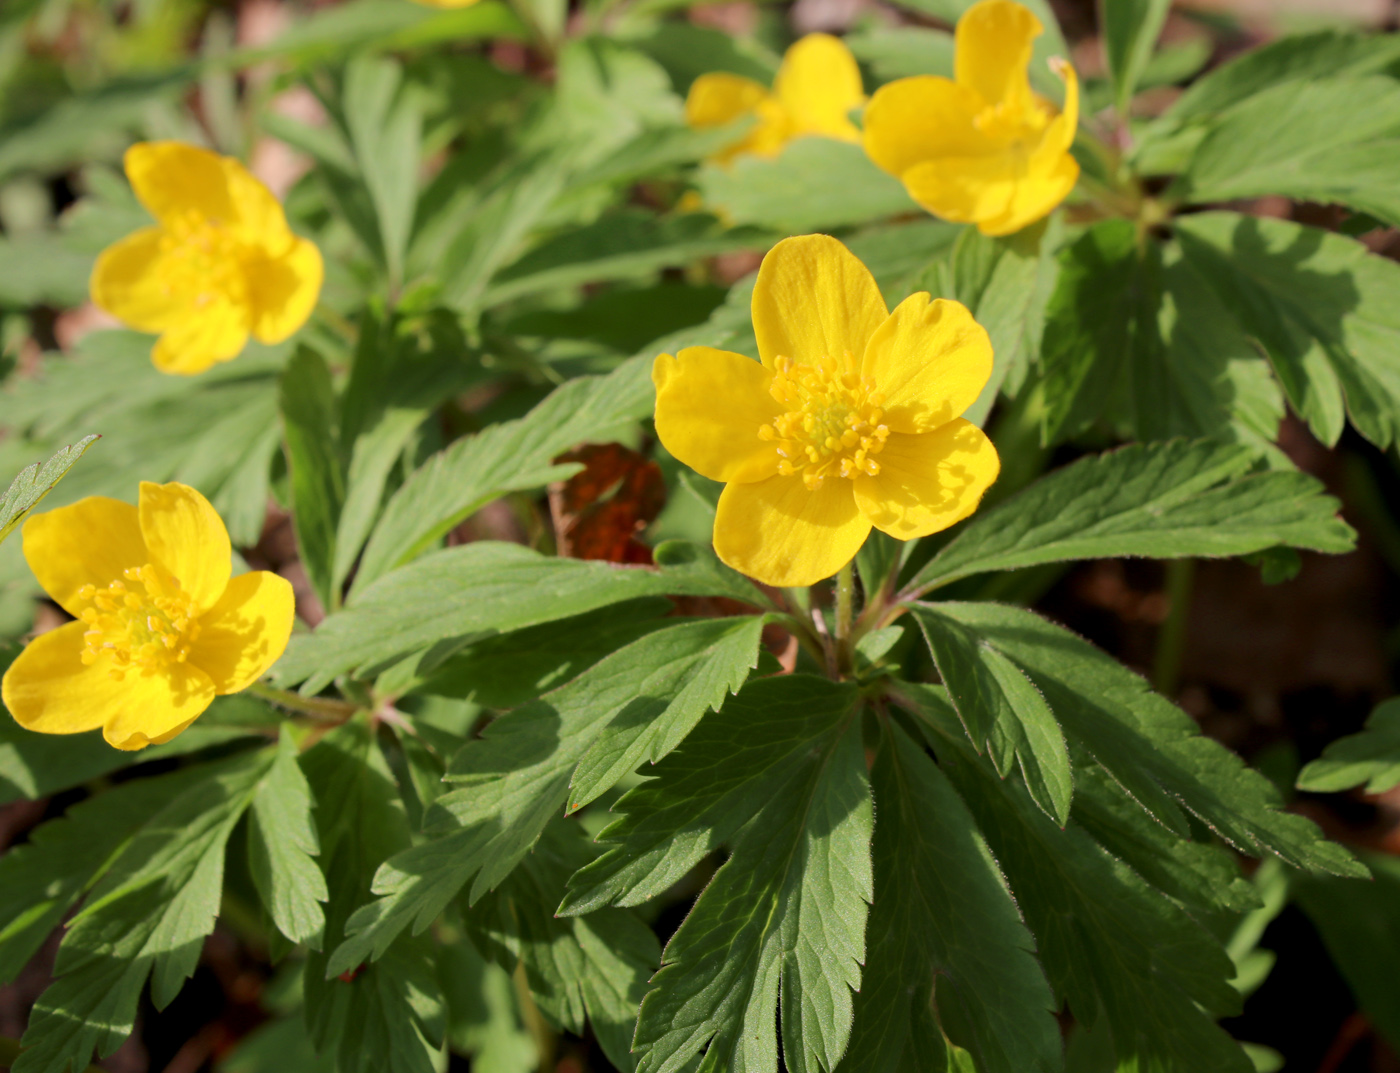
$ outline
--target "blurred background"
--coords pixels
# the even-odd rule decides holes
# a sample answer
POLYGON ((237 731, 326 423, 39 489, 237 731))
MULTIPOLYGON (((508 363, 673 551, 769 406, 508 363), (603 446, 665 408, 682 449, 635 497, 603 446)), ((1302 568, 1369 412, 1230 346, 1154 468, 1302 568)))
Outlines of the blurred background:
MULTIPOLYGON (((550 50, 481 31, 455 41, 414 39, 419 12, 406 0, 360 2, 339 22, 307 30, 336 3, 283 0, 0 0, 0 457, 17 467, 42 456, 13 450, 25 386, 55 376, 92 331, 113 325, 86 300, 86 276, 98 250, 143 222, 120 175, 120 153, 135 138, 182 138, 241 155, 301 220, 316 218, 315 196, 305 186, 308 135, 327 121, 316 70, 347 44, 378 40, 414 64, 431 52, 423 83, 439 94, 436 153, 474 144, 481 114, 554 79, 550 50)), ((1259 565, 1234 561, 1175 565, 1110 559, 1021 577, 1007 598, 1027 600, 1148 676, 1198 720, 1204 732, 1239 752, 1336 840, 1400 856, 1400 788, 1382 795, 1298 795, 1291 789, 1298 770, 1329 743, 1356 730, 1400 680, 1400 458, 1377 450, 1349 429, 1336 449, 1326 449, 1289 416, 1279 444, 1296 466, 1323 479, 1360 535, 1359 550, 1342 558, 1304 555, 1296 577, 1266 585, 1259 565)), ((1397 1073, 1400 1061, 1400 881, 1382 880, 1366 890, 1316 879, 1300 883, 1266 867, 1254 876, 1268 905, 1237 930, 1232 944, 1248 999, 1229 1031, 1254 1045, 1259 1068, 1304 1073, 1397 1073)), ((101 1067, 116 1073, 330 1069, 265 1027, 274 1013, 296 1006, 296 977, 274 963, 257 927, 228 906, 194 979, 167 1010, 143 1009, 136 1035, 101 1067)), ((770 66, 797 34, 820 30, 847 35, 873 86, 910 62, 905 29, 948 26, 911 1, 896 7, 877 0, 808 0, 687 5, 684 0, 604 0, 568 11, 563 32, 608 29, 613 16, 643 8, 658 27, 680 22, 731 38, 738 53, 770 66)), ((1142 119, 1162 111, 1198 73, 1285 33, 1331 26, 1394 33, 1400 8, 1393 0, 1196 0, 1175 5, 1135 109, 1142 119)), ((509 987, 486 995, 478 1023, 453 1027, 463 1043, 450 1068, 512 1073, 538 1067, 572 1073, 610 1067, 590 1039, 553 1036, 509 987)), ((1110 104, 1093 0, 1052 0, 1083 78, 1090 115, 1110 104)), ((692 322, 702 321, 764 252, 755 248, 698 261, 687 277, 700 294, 692 322)), ((273 496, 265 516, 243 520, 251 556, 299 581, 294 544, 273 496)), ((53 941, 15 982, 0 988, 0 1036, 17 1039, 52 967, 53 941)), ((14 844, 83 795, 77 792, 0 806, 0 848, 14 844)), ((657 31, 651 51, 681 96, 705 62, 675 34, 657 31)), ((537 517, 554 520, 561 544, 588 501, 576 486, 537 504, 537 517)), ((25 595, 0 605, 0 636, 22 635, 52 615, 25 595)), ((1336 227, 1326 208, 1267 198, 1250 211, 1336 227)), ((530 518, 498 514, 470 521, 464 534, 517 535, 530 518)), ((662 509, 655 481, 636 494, 646 507, 625 529, 661 514, 660 527, 684 527, 684 519, 662 509)), ((1378 229, 1364 237, 1373 252, 1400 257, 1400 233, 1378 229)), ((661 906, 654 924, 663 939, 683 918, 686 901, 661 906)), ((1059 449, 1045 462, 1058 465, 1097 443, 1059 449)), ((614 346, 620 354, 658 334, 644 329, 614 346)), ((640 183, 630 195, 642 204, 667 195, 640 183)), ((1088 1053, 1076 1055, 1077 1073, 1099 1070, 1088 1053)), ((637 558, 626 541, 600 557, 637 558)), ((327 291, 333 308, 338 268, 333 263, 327 291)))

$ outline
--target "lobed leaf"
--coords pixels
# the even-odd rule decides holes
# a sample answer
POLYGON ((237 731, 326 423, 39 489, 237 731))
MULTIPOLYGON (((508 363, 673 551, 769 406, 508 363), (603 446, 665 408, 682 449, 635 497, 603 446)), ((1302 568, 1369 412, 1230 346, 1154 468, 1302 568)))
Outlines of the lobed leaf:
POLYGON ((1400 784, 1400 698, 1392 698, 1379 705, 1372 713, 1362 731, 1333 742, 1326 747, 1321 757, 1307 764, 1298 777, 1297 785, 1300 790, 1315 792, 1338 792, 1362 786, 1367 794, 1381 794, 1400 784))
MULTIPOLYGON (((410 923, 415 933, 423 931, 470 880, 469 902, 475 902, 500 883, 532 848, 551 818, 559 814, 568 800, 574 769, 606 731, 620 726, 628 743, 635 739, 631 727, 652 720, 669 731, 662 739, 670 743, 743 679, 757 661, 757 619, 707 619, 684 623, 646 635, 605 658, 566 685, 497 719, 479 741, 471 742, 453 759, 446 778, 460 787, 436 800, 424 824, 430 840, 395 856, 376 872, 373 888, 379 899, 359 909, 350 920, 347 941, 332 955, 329 969, 334 974, 381 955, 410 923), (748 650, 726 641, 731 632, 748 637, 748 650)), ((610 764, 608 778, 599 770, 590 785, 594 793, 608 788, 627 771, 610 764)))
POLYGON ((1106 0, 1103 9, 1105 55, 1114 92, 1114 103, 1120 115, 1127 116, 1129 103, 1146 69, 1170 7, 1170 0, 1106 0))
POLYGON ((297 762, 297 747, 284 723, 273 763, 251 802, 248 835, 250 869, 255 886, 279 931, 289 940, 319 948, 323 939, 324 913, 322 905, 329 897, 325 879, 315 859, 320 851, 309 785, 297 762))
POLYGON ((76 443, 61 450, 41 465, 34 463, 20 472, 0 498, 0 542, 7 538, 66 474, 94 441, 100 437, 95 434, 85 437, 76 443))
POLYGON ((1353 530, 1336 515, 1337 500, 1325 495, 1319 480, 1295 471, 1251 473, 1257 454, 1247 447, 1216 442, 1175 440, 1163 443, 1130 446, 1079 461, 1045 476, 1018 494, 975 516, 906 586, 911 591, 926 591, 975 573, 1022 568, 1048 562, 1118 556, 1167 558, 1242 555, 1281 545, 1334 553, 1350 551, 1355 539, 1353 530))

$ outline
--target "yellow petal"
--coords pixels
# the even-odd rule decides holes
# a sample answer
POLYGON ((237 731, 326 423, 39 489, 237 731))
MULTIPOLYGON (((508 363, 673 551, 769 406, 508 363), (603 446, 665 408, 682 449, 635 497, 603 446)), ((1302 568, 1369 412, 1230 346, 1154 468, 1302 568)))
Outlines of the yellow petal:
POLYGON ((946 529, 975 511, 984 492, 995 480, 999 472, 999 460, 995 447, 980 429, 959 418, 934 431, 917 435, 893 433, 877 458, 881 468, 877 477, 862 476, 855 479, 854 499, 865 517, 884 532, 904 541, 946 529))
POLYGON ((677 357, 661 354, 654 360, 653 379, 657 394, 655 422, 658 436, 668 451, 686 465, 712 480, 746 482, 761 481, 775 474, 778 460, 774 444, 760 439, 759 430, 784 411, 768 392, 774 375, 757 362, 741 355, 703 346, 682 349, 677 357))
POLYGON ((283 653, 291 633, 294 614, 293 586, 283 578, 267 571, 256 571, 233 578, 219 601, 199 620, 200 632, 190 651, 189 662, 209 674, 217 694, 224 695, 240 691, 259 679, 283 653))
POLYGON ((162 234, 160 228, 148 228, 136 232, 106 248, 97 258, 90 279, 90 293, 97 306, 131 327, 141 331, 160 332, 179 317, 184 308, 163 281, 162 234))
POLYGON ((889 313, 880 292, 868 269, 836 239, 823 235, 806 235, 782 240, 768 252, 761 263, 752 298, 752 319, 763 365, 774 369, 777 358, 786 356, 802 364, 815 364, 827 356, 839 361, 847 353, 859 359, 872 335, 889 313))
POLYGON ((205 220, 217 222, 228 228, 242 241, 280 253, 293 241, 282 207, 273 194, 236 160, 184 143, 167 141, 135 144, 127 150, 124 160, 126 173, 138 198, 161 223, 172 223, 191 213, 205 220))
POLYGON ((25 522, 22 531, 23 553, 40 586, 67 612, 77 618, 86 604, 77 599, 78 590, 89 583, 101 589, 122 578, 126 568, 138 568, 152 559, 142 535, 137 507, 114 499, 95 496, 34 516, 25 522))
POLYGON ((961 415, 977 398, 991 374, 994 354, 986 331, 959 302, 941 299, 930 302, 928 293, 918 292, 905 299, 876 331, 864 355, 862 374, 871 378, 883 399, 884 423, 897 433, 928 433, 961 415))
POLYGON ((689 125, 698 129, 725 125, 747 115, 755 115, 758 121, 744 136, 710 158, 721 165, 739 155, 749 153, 766 157, 775 157, 792 134, 790 121, 785 110, 766 88, 754 80, 728 73, 719 72, 702 75, 692 83, 686 102, 686 118, 689 125))
POLYGON ((1001 216, 1008 211, 1021 176, 1013 158, 1007 154, 979 157, 948 158, 917 165, 904 172, 901 177, 911 198, 930 212, 952 222, 973 223, 1001 216))
POLYGON ((1035 38, 1043 32, 1042 24, 1028 9, 1013 0, 980 0, 962 15, 955 29, 955 81, 974 90, 989 104, 1005 103, 1014 109, 1027 107, 1032 99, 1028 79, 1028 70, 1035 38))
POLYGON ((198 310, 187 310, 164 331, 152 351, 153 364, 163 372, 182 375, 193 375, 205 371, 213 365, 236 358, 246 345, 251 326, 251 310, 215 293, 205 306, 198 310))
POLYGON ((860 132, 850 119, 848 114, 865 100, 860 72, 854 57, 840 39, 827 34, 813 33, 802 37, 787 50, 774 85, 774 93, 790 117, 794 135, 817 134, 851 142, 860 141, 860 132))
POLYGON ((176 663, 161 671, 128 672, 122 682, 114 684, 124 689, 114 710, 103 726, 103 737, 114 747, 125 750, 137 750, 152 744, 168 741, 186 728, 207 709, 215 695, 212 681, 204 671, 187 663, 176 663))
POLYGON ((217 512, 204 496, 194 489, 178 482, 162 484, 141 481, 139 495, 139 514, 141 530, 154 562, 169 571, 179 582, 182 590, 192 598, 197 613, 203 613, 218 602, 228 584, 231 571, 231 543, 225 526, 217 512))
POLYGON ((79 733, 101 727, 108 742, 121 749, 138 749, 155 740, 167 740, 194 720, 213 700, 213 685, 205 673, 186 664, 173 664, 169 673, 128 671, 120 682, 112 679, 104 662, 87 667, 82 661, 84 623, 72 622, 39 636, 20 653, 0 683, 4 704, 19 724, 35 732, 57 734, 79 733))
POLYGON ((1065 154, 1053 162, 1046 170, 1029 174, 1015 184, 1011 197, 1001 212, 978 222, 979 230, 990 237, 1014 233, 1049 214, 1066 198, 1076 183, 1080 168, 1072 156, 1065 154))
POLYGON ((853 558, 868 535, 872 524, 857 510, 849 480, 829 477, 817 491, 810 491, 799 477, 774 477, 754 484, 727 484, 718 501, 713 540, 717 554, 729 566, 765 584, 785 587, 806 586, 831 576, 853 558))
POLYGON ((974 120, 984 103, 975 91, 941 77, 922 76, 895 80, 876 91, 864 113, 864 147, 871 159, 884 170, 901 178, 908 169, 923 162, 948 157, 971 157, 997 152, 997 144, 974 127, 974 120))
POLYGON ((1033 168, 1036 160, 1049 161, 1068 151, 1072 145, 1077 131, 1079 108, 1079 89, 1076 71, 1067 61, 1052 59, 1053 68, 1065 81, 1065 103, 1062 112, 1049 124, 1033 157, 1033 168))
POLYGON ((254 259, 248 264, 248 278, 252 311, 252 333, 262 342, 270 344, 281 342, 292 335, 306 322, 317 302, 323 281, 324 267, 319 249, 312 243, 297 237, 286 253, 279 256, 266 256, 254 259))

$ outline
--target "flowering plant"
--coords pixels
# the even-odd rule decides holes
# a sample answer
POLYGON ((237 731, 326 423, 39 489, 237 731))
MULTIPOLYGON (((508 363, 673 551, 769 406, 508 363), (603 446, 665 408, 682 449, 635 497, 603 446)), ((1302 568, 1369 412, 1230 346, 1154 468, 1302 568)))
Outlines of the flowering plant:
POLYGON ((1350 791, 1386 792, 1399 778, 1393 701, 1306 767, 1235 752, 1196 725, 1210 690, 1185 688, 1193 580, 1218 567, 1255 586, 1350 562, 1363 523, 1381 560, 1397 539, 1387 457, 1400 433, 1400 269, 1394 258, 1398 36, 1328 31, 1216 50, 1158 0, 1105 0, 1097 27, 1067 36, 1043 0, 897 0, 893 23, 798 35, 810 13, 752 9, 752 33, 711 25, 744 14, 638 0, 391 0, 242 6, 236 48, 226 4, 108 7, 36 0, 0 15, 0 85, 49 86, 60 56, 68 90, 0 102, 0 472, 21 474, 0 499, 0 804, 47 800, 14 816, 20 842, 0 855, 0 982, 41 977, 21 1038, 0 1043, 17 1073, 77 1073, 138 1037, 177 1069, 439 1073, 464 1056, 484 1070, 1027 1073, 1247 1073, 1276 1059, 1229 1018, 1270 970, 1259 935, 1291 896, 1313 920, 1378 1033, 1398 1032, 1374 959, 1400 930, 1394 857, 1334 840, 1279 793, 1350 791), (226 938, 238 962, 218 1031, 185 1023, 226 938), (251 10, 284 8, 293 23, 256 42, 251 10), (1141 600, 1111 583, 1130 558, 1152 579, 1141 600), (202 41, 197 57, 160 51, 173 39, 202 41))

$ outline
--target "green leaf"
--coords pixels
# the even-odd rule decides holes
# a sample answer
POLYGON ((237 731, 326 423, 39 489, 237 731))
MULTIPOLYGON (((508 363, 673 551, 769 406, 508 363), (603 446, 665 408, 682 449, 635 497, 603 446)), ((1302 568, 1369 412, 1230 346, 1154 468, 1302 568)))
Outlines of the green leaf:
POLYGON ((417 693, 461 698, 489 708, 511 709, 567 682, 598 661, 644 635, 672 624, 662 617, 674 611, 674 604, 663 597, 651 597, 606 607, 582 615, 487 637, 469 644, 429 671, 426 680, 414 688, 417 693))
POLYGON ((19 473, 0 497, 0 542, 9 536, 64 476, 99 436, 93 434, 60 451, 43 464, 34 463, 19 473))
POLYGON ((554 465, 554 457, 582 442, 606 442, 632 427, 654 407, 649 359, 629 362, 607 376, 577 378, 556 389, 524 418, 492 426, 475 436, 457 441, 413 474, 390 500, 368 543, 352 592, 359 592, 371 582, 423 553, 462 519, 506 492, 538 487, 571 476, 578 467, 554 465))
POLYGON ((1364 785, 1367 794, 1381 794, 1400 784, 1400 698, 1392 698, 1375 708, 1361 732, 1337 740, 1328 745, 1320 758, 1309 763, 1297 778, 1298 789, 1314 792, 1338 792, 1364 785))
POLYGON ((1019 569, 1046 562, 1119 556, 1168 558, 1243 555, 1281 544, 1340 554, 1354 547, 1354 531, 1336 515, 1337 500, 1323 494, 1320 481, 1296 471, 1249 472, 1256 462, 1254 452, 1243 446, 1201 441, 1178 441, 1130 446, 1081 460, 1045 476, 1015 496, 976 516, 911 582, 908 589, 921 592, 982 571, 1019 569))
POLYGON ((1235 1042, 1214 1023, 1213 1017, 1237 1011, 1240 997, 1229 984, 1235 968, 1218 941, 1184 911, 1090 839, 1073 821, 1062 830, 1042 812, 1016 780, 999 780, 986 765, 978 763, 944 694, 937 688, 901 685, 902 703, 921 716, 945 772, 970 809, 1006 877, 1038 945, 1040 957, 1058 1001, 1066 1001, 1082 1028, 1111 1025, 1120 1068, 1165 1073, 1249 1073, 1251 1066, 1235 1042))
POLYGON ((345 477, 339 452, 335 398, 329 370, 321 355, 305 347, 299 349, 287 366, 280 383, 279 399, 284 421, 288 463, 291 474, 293 514, 300 557, 315 590, 325 608, 334 609, 339 603, 338 594, 332 590, 332 566, 335 556, 336 531, 344 496, 345 477))
POLYGON ((844 39, 848 47, 858 60, 869 67, 880 84, 906 77, 933 75, 952 78, 954 74, 954 37, 946 31, 915 26, 902 26, 897 29, 875 28, 847 35, 844 39))
POLYGON ((561 911, 573 914, 610 901, 634 903, 658 892, 721 842, 733 837, 731 855, 711 881, 663 952, 663 963, 641 1008, 634 1048, 640 1055, 638 1073, 673 1073, 707 1048, 705 1067, 776 1073, 779 1058, 773 1011, 780 1006, 783 1060, 794 1073, 833 1071, 845 1050, 851 1027, 852 992, 859 988, 871 878, 870 842, 873 816, 856 712, 859 698, 854 688, 803 675, 756 680, 696 729, 681 747, 653 770, 654 778, 624 796, 615 809, 622 814, 599 838, 615 847, 575 877, 576 886, 561 911))
POLYGON ((1392 298, 1400 284, 1400 267, 1349 238, 1286 221, 1215 212, 1182 216, 1175 227, 1185 258, 1224 299, 1244 330, 1265 350, 1290 402, 1325 444, 1336 444, 1348 415, 1360 433, 1379 446, 1389 446, 1400 432, 1400 315, 1392 298))
POLYGON ((1129 104, 1147 66, 1170 7, 1170 0, 1105 0, 1103 11, 1104 46, 1109 73, 1114 89, 1114 103, 1120 115, 1127 116, 1129 104))
POLYGON ((980 425, 1005 385, 1009 394, 1017 393, 1032 362, 1039 360, 1047 306, 1059 272, 1057 253, 1059 230, 1057 219, 1048 224, 1032 227, 1008 238, 989 238, 970 226, 963 229, 953 249, 951 267, 952 296, 964 303, 989 333, 994 351, 994 370, 977 401, 963 415, 980 425))
POLYGON ((1193 153, 1224 112, 1269 88, 1280 84, 1379 73, 1400 58, 1400 40, 1389 34, 1365 35, 1326 30, 1313 33, 1282 37, 1259 48, 1252 49, 1213 70, 1189 87, 1161 118, 1150 125, 1142 135, 1135 156, 1135 165, 1147 174, 1176 174, 1189 165, 1193 153))
POLYGON ((884 172, 871 162, 859 146, 828 138, 810 137, 793 140, 774 160, 746 154, 727 167, 707 166, 700 171, 697 184, 704 205, 738 225, 750 224, 786 233, 803 233, 859 224, 920 211, 896 178, 884 172))
POLYGON ((1261 92, 1228 111, 1205 138, 1169 194, 1200 203, 1280 194, 1301 200, 1340 203, 1395 225, 1400 222, 1400 201, 1391 178, 1400 162, 1400 82, 1378 76, 1366 78, 1335 78, 1292 81, 1261 92))
POLYGON ((1392 1046, 1400 1045, 1400 995, 1394 985, 1394 964, 1400 953, 1400 863, 1392 856, 1369 852, 1364 859, 1372 873, 1372 880, 1305 880, 1294 885, 1294 896, 1318 930, 1335 964, 1341 971, 1363 1012, 1392 1046))
POLYGON ((952 618, 939 615, 936 606, 915 608, 913 612, 926 637, 942 679, 972 741, 980 753, 986 748, 999 774, 1004 778, 1017 760, 1033 800, 1062 827, 1068 819, 1073 790, 1070 760, 1065 740, 1048 704, 1028 678, 996 648, 981 643, 977 635, 952 618))
POLYGON ((599 342, 630 355, 663 335, 703 323, 725 299, 726 289, 711 285, 695 286, 664 280, 652 286, 606 290, 572 308, 531 310, 512 317, 504 326, 506 334, 557 339, 579 339, 599 342))
POLYGON ((422 115, 414 94, 402 87, 402 68, 394 61, 362 54, 351 59, 346 68, 341 107, 359 168, 375 210, 381 249, 391 286, 397 286, 403 277, 403 268, 417 201, 417 182, 421 151, 422 115))
POLYGON ((728 228, 706 213, 691 213, 666 218, 637 210, 621 210, 548 240, 496 275, 482 301, 488 307, 540 292, 641 276, 667 268, 683 266, 696 259, 731 251, 771 245, 774 235, 756 228, 728 228))
MULTIPOLYGON (((405 938, 374 965, 347 965, 347 979, 326 974, 327 955, 314 951, 308 955, 305 977, 306 1020, 319 1053, 336 1053, 340 1073, 437 1073, 445 1020, 430 942, 425 938, 405 938)), ((346 920, 365 892, 376 869, 390 855, 407 847, 412 839, 400 797, 369 725, 356 721, 335 729, 304 755, 304 769, 320 814, 321 858, 331 896, 326 907, 326 935, 334 941, 344 934, 346 920)))
POLYGON ((1283 810, 1274 786, 1223 746, 1201 735, 1193 720, 1127 668, 1073 634, 1026 610, 999 605, 943 602, 932 606, 930 612, 953 620, 1019 668, 1042 692, 1073 751, 1081 749, 1163 824, 1184 837, 1190 832, 1180 808, 1184 806, 1218 835, 1243 852, 1259 855, 1267 851, 1307 871, 1348 876, 1362 874, 1362 868, 1342 846, 1327 841, 1311 821, 1283 810))
POLYGON ((158 1009, 168 1005, 194 970, 207 935, 213 930, 222 891, 224 851, 230 834, 250 802, 274 755, 269 750, 241 756, 205 770, 203 777, 160 809, 136 834, 109 871, 99 881, 81 911, 72 920, 60 946, 54 972, 57 978, 36 1002, 22 1042, 24 1050, 12 1068, 21 1073, 43 1073, 86 1066, 95 1049, 101 1058, 111 1054, 132 1031, 139 994, 148 974, 152 975, 151 998, 158 1009))
MULTIPOLYGON (((1035 41, 1032 68, 1033 81, 1038 75, 1050 76, 1045 61, 1052 56, 1068 57, 1068 51, 1053 10, 1047 0, 1026 0, 1026 5, 1042 24, 1043 32, 1035 41)), ((898 0, 898 6, 954 25, 977 0, 898 0)))
POLYGON ((339 673, 373 670, 444 641, 487 631, 505 632, 581 614, 606 606, 652 595, 727 596, 758 605, 766 599, 738 575, 718 565, 709 554, 668 568, 622 567, 608 563, 546 557, 518 544, 480 541, 443 550, 388 575, 353 596, 343 611, 324 620, 315 633, 296 635, 275 671, 284 682, 307 681, 304 692, 316 692, 339 673))
MULTIPOLYGON (((453 758, 446 778, 460 787, 438 799, 424 823, 431 840, 393 858, 376 875, 373 890, 380 898, 359 910, 348 925, 351 936, 334 954, 329 968, 337 972, 381 955, 407 926, 421 933, 470 880, 469 902, 474 902, 499 884, 530 850, 551 818, 560 814, 567 800, 574 769, 601 735, 616 723, 627 727, 642 710, 662 724, 693 724, 710 704, 723 701, 723 682, 713 683, 707 696, 689 688, 691 677, 706 678, 706 661, 738 662, 733 647, 716 643, 737 623, 734 619, 687 622, 643 637, 602 660, 568 684, 500 718, 453 758)), ((756 663, 757 633, 746 662, 756 663)), ((600 777, 594 787, 611 785, 600 777)))
POLYGON ((1048 1073, 1061 1069, 1060 1036, 1049 986, 1034 956, 1035 944, 967 807, 939 770, 901 729, 888 725, 871 774, 879 815, 874 842, 874 884, 877 895, 870 913, 865 968, 857 1001, 850 1053, 841 1068, 852 1073, 881 1073, 940 1065, 934 1056, 943 1049, 943 1033, 976 1056, 979 1073, 1048 1073))
POLYGON ((515 989, 510 975, 499 966, 484 960, 462 933, 440 935, 436 948, 438 971, 447 1012, 447 1036, 453 1051, 471 1055, 473 1069, 481 1073, 532 1073, 539 1065, 538 1050, 532 1037, 522 1026, 515 989))
MULTIPOLYGON (((583 756, 571 780, 568 810, 573 811, 592 801, 646 761, 653 764, 674 750, 708 711, 718 709, 730 693, 737 693, 758 662, 764 616, 748 616, 697 621, 692 628, 699 637, 711 637, 710 643, 687 661, 678 660, 666 668, 667 675, 675 675, 683 684, 665 706, 633 703, 623 708, 583 756)), ((647 696, 646 681, 641 696, 647 696)))
POLYGON ((556 819, 547 827, 538 845, 497 889, 484 897, 466 916, 468 927, 494 958, 509 969, 523 963, 525 977, 538 1007, 555 1025, 581 1035, 588 1021, 609 1060, 620 1069, 632 1069, 635 1061, 629 1054, 639 1006, 646 991, 647 979, 660 961, 660 948, 651 930, 629 911, 609 908, 582 917, 554 917, 569 875, 589 860, 590 854, 575 823, 556 819))
POLYGON ((325 880, 314 858, 319 854, 319 841, 312 813, 313 804, 310 789, 297 761, 297 747, 284 723, 274 761, 251 803, 248 834, 249 860, 253 881, 277 929, 293 943, 305 943, 320 948, 324 925, 323 903, 329 898, 325 880))
POLYGON ((50 821, 36 829, 25 844, 10 848, 0 859, 0 981, 11 983, 65 915, 113 862, 135 833, 172 799, 206 774, 206 769, 195 767, 162 776, 132 780, 72 807, 62 818, 50 821))

